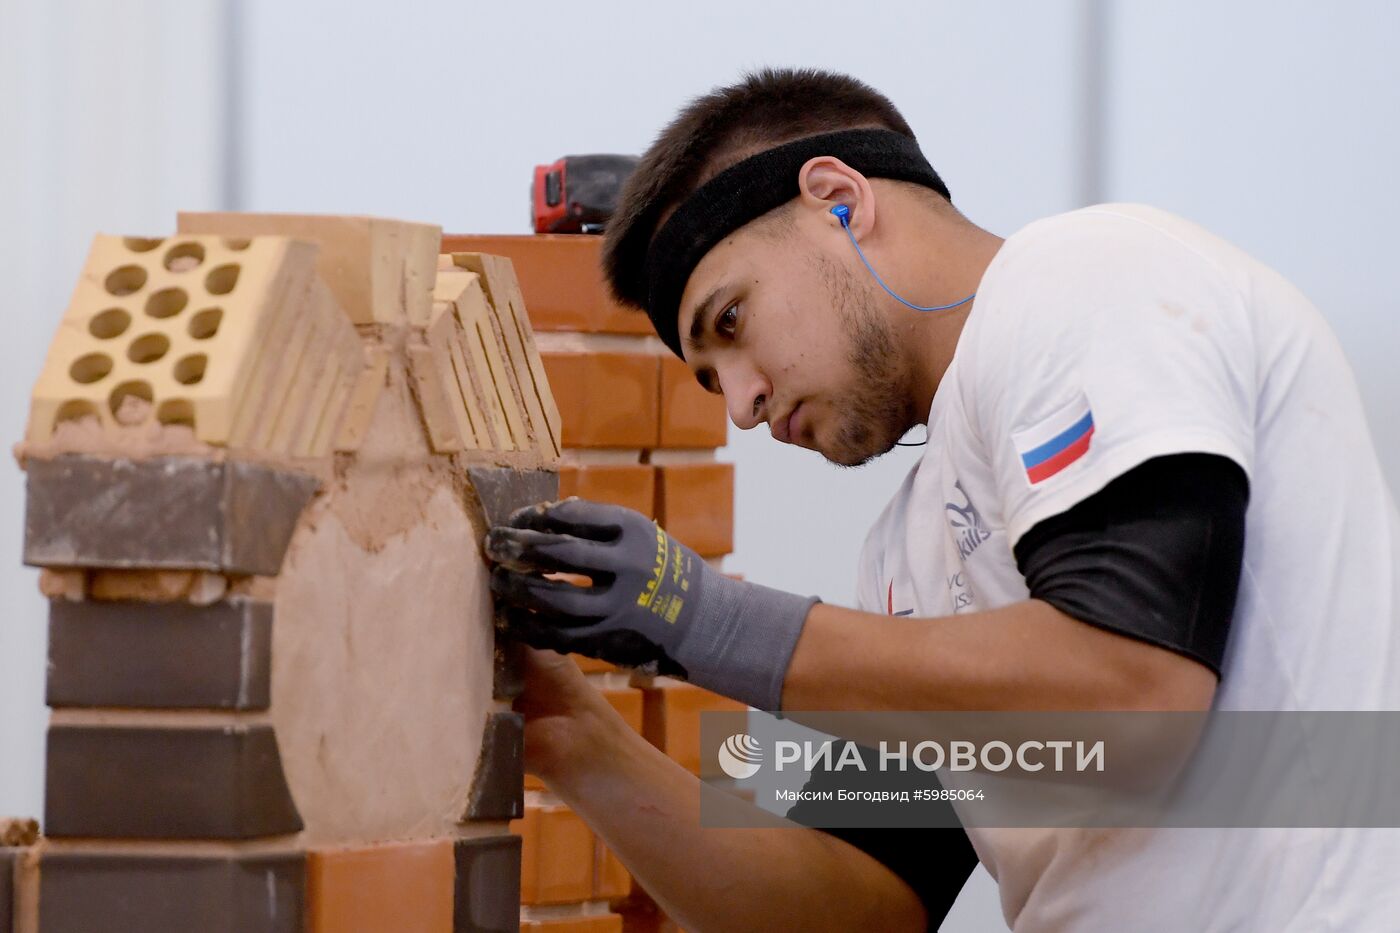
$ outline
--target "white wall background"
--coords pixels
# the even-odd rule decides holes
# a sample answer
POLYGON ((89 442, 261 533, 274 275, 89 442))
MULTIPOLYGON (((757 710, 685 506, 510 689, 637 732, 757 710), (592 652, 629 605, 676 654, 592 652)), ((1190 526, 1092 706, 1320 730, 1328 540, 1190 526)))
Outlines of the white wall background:
MULTIPOLYGON (((1378 0, 1332 4, 1183 0, 1167 5, 1105 0, 961 3, 902 0, 878 3, 713 0, 703 6, 603 0, 584 5, 423 0, 392 4, 267 0, 0 1, 0 269, 14 326, 1 347, 0 437, 21 437, 27 395, 92 233, 168 231, 177 207, 371 213, 440 223, 451 232, 526 232, 530 167, 574 151, 640 151, 681 102, 758 65, 813 65, 847 70, 885 91, 903 109, 964 211, 997 233, 1092 200, 1142 199, 1179 212, 1226 235, 1288 274, 1323 307, 1353 358, 1393 486, 1400 486, 1398 263, 1400 104, 1400 7, 1378 0)), ((737 550, 730 565, 754 579, 845 603, 853 599, 855 557, 866 529, 918 451, 899 451, 860 471, 837 471, 807 452, 778 447, 761 431, 733 434, 726 456, 739 464, 737 550)), ((31 571, 19 569, 22 477, 8 460, 0 468, 0 762, 0 812, 41 813, 44 616, 31 571)), ((994 887, 984 873, 969 888, 945 930, 999 929, 994 887)))

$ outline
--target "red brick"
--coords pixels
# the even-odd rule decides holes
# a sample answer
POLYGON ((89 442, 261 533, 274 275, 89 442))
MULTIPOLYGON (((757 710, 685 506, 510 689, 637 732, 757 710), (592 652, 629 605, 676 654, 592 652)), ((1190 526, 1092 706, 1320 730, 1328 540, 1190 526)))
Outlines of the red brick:
POLYGON ((619 670, 615 666, 606 661, 577 654, 568 655, 583 673, 604 673, 619 670))
POLYGON ((482 252, 509 257, 514 264, 533 328, 538 331, 573 331, 648 334, 653 332, 649 319, 640 311, 623 307, 612 300, 603 279, 600 263, 601 237, 564 235, 445 235, 442 240, 441 252, 482 252))
POLYGON ((600 690, 604 697, 632 728, 640 734, 643 730, 643 697, 641 691, 632 687, 611 687, 600 690))
POLYGON ((364 847, 313 850, 308 855, 307 916, 309 933, 373 933, 385 930, 434 933, 452 929, 454 893, 454 864, 452 840, 446 838, 419 842, 391 843, 364 847))
POLYGON ((580 818, 566 806, 527 806, 525 818, 510 823, 511 831, 522 836, 521 875, 521 904, 555 904, 586 900, 592 895, 594 869, 594 834, 580 818))
POLYGON ((623 933, 623 921, 620 915, 610 913, 599 915, 522 921, 520 928, 521 933, 623 933))
POLYGON ((666 464, 657 468, 657 520, 665 530, 705 557, 724 555, 733 550, 734 466, 726 463, 666 464))
MULTIPOLYGON (((692 773, 701 774, 700 735, 700 713, 712 711, 742 712, 746 705, 688 684, 659 681, 654 685, 644 689, 643 733, 650 742, 692 773)), ((706 774, 717 769, 717 763, 711 762, 706 774)))
POLYGON ((542 354, 545 371, 561 416, 563 443, 566 447, 649 447, 656 442, 659 398, 659 356, 641 353, 550 352, 542 354))
POLYGON ((580 464, 576 465, 561 465, 559 469, 559 497, 578 496, 582 498, 619 505, 636 510, 655 519, 655 469, 648 464, 580 464))
POLYGON ((723 396, 705 391, 698 383, 689 367, 681 359, 668 355, 662 358, 660 378, 660 420, 657 446, 688 448, 722 447, 727 443, 728 415, 723 396))

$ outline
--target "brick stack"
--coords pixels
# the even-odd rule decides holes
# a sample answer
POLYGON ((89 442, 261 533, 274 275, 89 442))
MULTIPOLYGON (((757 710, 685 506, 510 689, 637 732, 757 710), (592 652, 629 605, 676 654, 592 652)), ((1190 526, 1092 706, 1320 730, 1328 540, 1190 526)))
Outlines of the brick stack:
MULTIPOLYGON (((563 450, 559 470, 560 493, 620 504, 657 519, 665 528, 718 567, 733 545, 733 466, 716 461, 715 450, 726 443, 727 415, 721 399, 702 390, 685 364, 674 357, 654 335, 645 316, 612 303, 598 271, 600 238, 584 236, 445 236, 442 251, 470 250, 510 257, 517 271, 543 361, 561 413, 563 450)), ((577 815, 553 798, 541 782, 527 775, 526 816, 512 825, 522 838, 522 929, 568 933, 608 933, 675 929, 577 815)), ((579 658, 580 667, 633 727, 695 774, 699 768, 699 715, 702 711, 743 709, 734 702, 669 678, 644 679, 596 661, 579 658)))
POLYGON ((486 564, 475 556, 484 529, 516 506, 556 496, 560 424, 509 262, 459 254, 438 270, 438 227, 361 218, 183 214, 174 238, 97 238, 35 389, 22 459, 29 477, 24 553, 51 599, 45 837, 0 839, 0 933, 91 931, 501 931, 518 925, 521 841, 507 826, 523 815, 520 718, 508 705, 518 686, 495 645, 486 564))

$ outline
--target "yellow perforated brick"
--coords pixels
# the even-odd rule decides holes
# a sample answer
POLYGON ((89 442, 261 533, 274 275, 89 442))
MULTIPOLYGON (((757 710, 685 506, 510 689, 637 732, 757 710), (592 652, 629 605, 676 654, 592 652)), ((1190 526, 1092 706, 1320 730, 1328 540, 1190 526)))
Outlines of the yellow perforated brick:
POLYGON ((27 438, 34 442, 49 439, 59 421, 93 415, 107 428, 151 419, 191 425, 200 441, 228 444, 240 408, 256 381, 256 363, 284 317, 301 301, 315 276, 316 246, 278 236, 229 241, 213 236, 180 236, 161 240, 98 236, 95 241, 33 392, 27 438))

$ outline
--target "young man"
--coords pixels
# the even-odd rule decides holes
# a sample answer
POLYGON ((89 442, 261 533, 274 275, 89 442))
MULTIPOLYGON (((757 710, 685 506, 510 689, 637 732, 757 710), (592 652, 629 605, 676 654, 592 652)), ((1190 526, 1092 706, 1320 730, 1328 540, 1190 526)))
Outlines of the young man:
MULTIPOLYGON (((927 451, 870 532, 861 562, 859 612, 723 577, 635 512, 575 499, 523 512, 487 537, 514 631, 533 645, 656 667, 766 710, 1020 710, 1393 709, 1400 705, 1400 518, 1384 483, 1348 366, 1317 310, 1279 275, 1191 223, 1145 206, 1104 205, 1042 220, 1002 241, 962 217, 891 102, 850 77, 810 71, 766 71, 692 102, 645 154, 606 233, 605 268, 618 298, 646 310, 660 336, 726 404, 739 429, 766 423, 776 440, 806 446, 838 464, 857 465, 888 451, 915 423, 928 425, 927 451), (544 578, 552 570, 591 576, 587 590, 544 578)), ((935 926, 972 865, 960 831, 830 834, 809 830, 701 830, 696 782, 627 730, 558 656, 534 652, 525 697, 528 764, 591 823, 665 909, 689 930, 920 929, 935 926)), ((1397 834, 1333 830, 970 830, 971 846, 998 882, 1006 921, 1017 930, 1377 929, 1396 918, 1397 834)))

